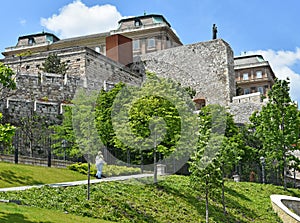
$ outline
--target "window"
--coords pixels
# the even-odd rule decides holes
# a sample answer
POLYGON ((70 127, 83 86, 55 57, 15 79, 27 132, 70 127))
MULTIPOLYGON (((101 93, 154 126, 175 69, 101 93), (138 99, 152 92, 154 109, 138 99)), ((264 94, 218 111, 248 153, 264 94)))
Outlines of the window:
POLYGON ((244 88, 244 94, 247 95, 245 94, 250 94, 250 89, 246 88, 245 90, 244 88))
POLYGON ((133 50, 140 50, 140 41, 138 40, 134 40, 133 43, 133 50))
POLYGON ((30 37, 28 40, 28 44, 31 45, 33 45, 35 43, 34 38, 30 37))
POLYGON ((249 80, 249 76, 248 73, 244 73, 243 76, 243 80, 249 80))
POLYGON ((256 74, 256 78, 262 78, 262 71, 257 71, 256 74))
POLYGON ((261 87, 257 87, 257 91, 261 93, 262 94, 264 94, 264 88, 260 86, 261 87))
POLYGON ((141 26, 142 25, 142 21, 141 23, 140 19, 136 19, 134 22, 134 26, 137 27, 141 26))
POLYGON ((96 45, 95 50, 97 53, 100 53, 100 48, 101 47, 97 46, 96 45))
POLYGON ((150 49, 155 48, 155 39, 154 38, 150 38, 149 40, 148 38, 147 48, 150 49))

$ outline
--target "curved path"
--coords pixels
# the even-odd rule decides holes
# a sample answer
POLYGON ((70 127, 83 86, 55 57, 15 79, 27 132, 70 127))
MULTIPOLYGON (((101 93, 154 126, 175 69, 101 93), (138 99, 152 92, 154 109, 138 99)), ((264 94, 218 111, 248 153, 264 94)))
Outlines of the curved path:
MULTIPOLYGON (((83 185, 88 184, 88 180, 81 180, 83 181, 64 182, 60 183, 46 184, 40 185, 24 186, 14 187, 4 188, 0 188, 0 192, 15 191, 19 191, 26 190, 32 188, 39 188, 44 186, 57 187, 65 187, 72 186, 83 185)), ((101 183, 99 182, 117 181, 121 181, 131 179, 135 179, 149 177, 153 176, 153 174, 138 174, 134 175, 122 176, 111 177, 99 179, 94 179, 90 180, 90 184, 101 183)))

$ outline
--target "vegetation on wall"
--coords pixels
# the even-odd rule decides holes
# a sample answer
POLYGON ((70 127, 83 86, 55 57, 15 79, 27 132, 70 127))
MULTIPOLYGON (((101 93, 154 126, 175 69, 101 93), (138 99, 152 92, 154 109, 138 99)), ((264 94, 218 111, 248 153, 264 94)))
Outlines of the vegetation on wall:
POLYGON ((66 63, 65 62, 61 62, 61 60, 58 56, 57 54, 50 54, 45 60, 45 61, 42 65, 41 70, 47 73, 61 74, 65 74, 68 69, 68 67, 66 63))

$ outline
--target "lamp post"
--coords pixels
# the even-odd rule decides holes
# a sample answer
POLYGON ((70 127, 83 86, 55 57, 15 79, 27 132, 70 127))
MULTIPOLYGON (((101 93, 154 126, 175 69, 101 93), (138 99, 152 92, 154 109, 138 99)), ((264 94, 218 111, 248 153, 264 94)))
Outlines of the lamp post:
POLYGON ((265 159, 262 155, 262 157, 260 157, 260 161, 262 166, 262 183, 265 184, 265 159))
POLYGON ((66 150, 67 144, 67 140, 63 139, 61 143, 61 145, 64 150, 64 160, 66 160, 66 150))

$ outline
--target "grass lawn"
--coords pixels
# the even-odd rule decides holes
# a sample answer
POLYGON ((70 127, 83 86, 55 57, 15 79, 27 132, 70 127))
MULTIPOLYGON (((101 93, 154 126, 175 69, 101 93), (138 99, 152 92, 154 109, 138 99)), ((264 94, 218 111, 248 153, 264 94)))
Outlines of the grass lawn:
MULTIPOLYGON (((15 192, 0 193, 0 199, 7 199, 20 200, 22 204, 47 209, 59 210, 62 214, 66 211, 75 215, 117 222, 137 222, 142 223, 155 222, 170 222, 174 223, 191 222, 205 222, 205 197, 203 192, 191 188, 188 177, 182 176, 167 176, 161 178, 157 185, 152 184, 154 178, 148 178, 118 182, 104 182, 97 184, 91 185, 91 199, 86 201, 86 195, 87 189, 85 185, 65 188, 53 188, 47 187, 30 189, 25 191, 15 192)), ((227 222, 232 223, 237 222, 246 223, 250 222, 263 223, 272 223, 281 222, 277 215, 273 212, 270 199, 270 194, 282 194, 300 197, 300 191, 297 189, 290 189, 284 192, 283 187, 254 183, 240 182, 238 183, 229 181, 225 185, 225 195, 227 211, 227 215, 224 216, 222 210, 221 196, 219 192, 210 197, 209 212, 210 210, 210 222, 222 223, 227 222)))
POLYGON ((86 176, 77 172, 62 168, 46 167, 18 164, 14 164, 10 163, 0 162, 0 188, 20 186, 29 185, 46 184, 51 183, 66 182, 71 181, 84 180, 88 178, 86 176))
POLYGON ((78 216, 64 213, 60 211, 50 210, 32 207, 24 206, 19 206, 15 204, 0 203, 0 223, 41 223, 39 222, 48 223, 104 223, 108 223, 108 221, 78 216))

